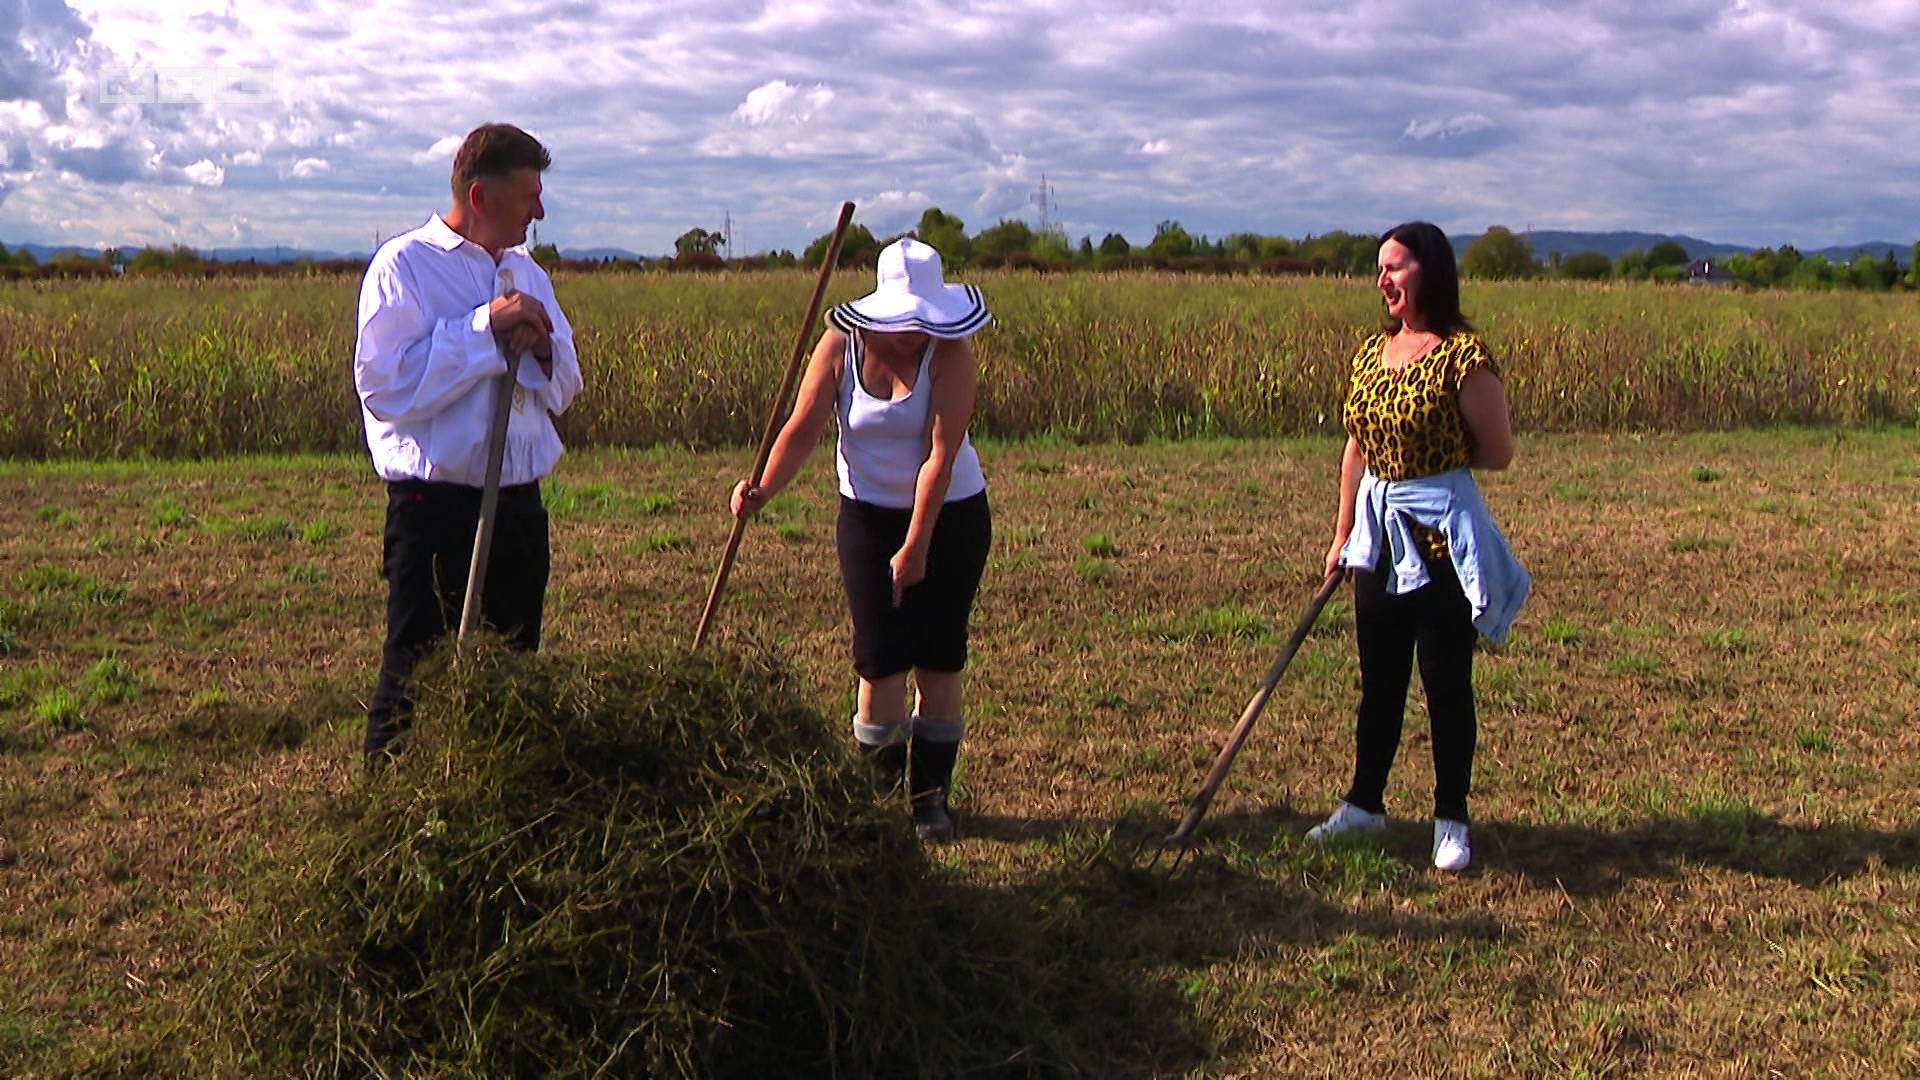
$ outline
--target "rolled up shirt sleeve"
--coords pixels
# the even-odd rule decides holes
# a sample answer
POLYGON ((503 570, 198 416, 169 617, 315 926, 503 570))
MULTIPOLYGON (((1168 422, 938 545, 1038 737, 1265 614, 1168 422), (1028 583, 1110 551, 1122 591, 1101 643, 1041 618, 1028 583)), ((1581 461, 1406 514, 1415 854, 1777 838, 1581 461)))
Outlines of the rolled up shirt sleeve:
POLYGON ((434 319, 400 263, 392 259, 369 270, 361 289, 354 366, 356 386, 362 405, 372 417, 390 424, 411 424, 433 417, 484 380, 504 374, 506 365, 491 331, 489 305, 483 304, 459 317, 434 319))

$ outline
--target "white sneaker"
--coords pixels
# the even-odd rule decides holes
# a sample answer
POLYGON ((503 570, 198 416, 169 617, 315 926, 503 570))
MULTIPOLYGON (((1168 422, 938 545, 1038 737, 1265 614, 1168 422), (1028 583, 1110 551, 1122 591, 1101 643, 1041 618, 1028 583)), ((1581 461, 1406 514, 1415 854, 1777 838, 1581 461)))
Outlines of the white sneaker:
POLYGON ((1454 872, 1464 870, 1470 865, 1472 857, 1469 826, 1465 823, 1447 819, 1435 819, 1434 830, 1433 865, 1439 870, 1454 872))
POLYGON ((1310 829, 1306 835, 1309 840, 1326 840, 1340 835, 1380 831, 1387 826, 1386 814, 1369 812, 1343 801, 1337 809, 1322 823, 1310 829))

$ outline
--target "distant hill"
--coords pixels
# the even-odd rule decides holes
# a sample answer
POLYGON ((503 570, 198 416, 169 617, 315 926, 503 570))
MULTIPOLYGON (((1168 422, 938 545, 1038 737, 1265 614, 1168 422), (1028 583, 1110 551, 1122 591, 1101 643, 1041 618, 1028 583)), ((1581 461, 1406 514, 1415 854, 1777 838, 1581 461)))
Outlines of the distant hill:
POLYGON ((563 258, 600 261, 608 259, 649 261, 658 257, 638 254, 625 249, 606 247, 577 249, 564 247, 559 250, 563 258))
MULTIPOLYGON (((1629 250, 1645 251, 1662 242, 1673 241, 1684 247, 1692 258, 1720 257, 1757 250, 1751 246, 1715 242, 1681 234, 1658 234, 1629 231, 1607 232, 1586 232, 1536 229, 1523 234, 1531 243, 1536 257, 1545 262, 1555 254, 1570 255, 1585 252, 1599 252, 1614 261, 1629 250)), ((1849 262, 1863 250, 1877 258, 1885 258, 1891 252, 1904 263, 1910 255, 1911 246, 1881 240, 1802 251, 1804 256, 1825 255, 1830 261, 1849 262)), ((1457 252, 1463 252, 1480 234, 1451 237, 1457 252)))
POLYGON ((277 247, 221 248, 200 251, 203 257, 214 261, 231 262, 251 261, 265 263, 289 262, 301 259, 310 259, 315 261, 346 260, 365 262, 370 258, 370 253, 342 253, 275 246, 277 247))

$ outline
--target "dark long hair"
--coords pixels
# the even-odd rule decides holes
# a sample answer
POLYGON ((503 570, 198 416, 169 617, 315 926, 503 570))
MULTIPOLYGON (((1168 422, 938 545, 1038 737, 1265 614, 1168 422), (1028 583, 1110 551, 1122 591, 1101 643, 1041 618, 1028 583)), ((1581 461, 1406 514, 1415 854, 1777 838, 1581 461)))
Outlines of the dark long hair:
MULTIPOLYGON (((1458 270, 1453 250, 1444 232, 1433 224, 1421 220, 1395 225, 1380 236, 1380 246, 1394 240, 1408 248, 1421 270, 1420 283, 1414 297, 1415 305, 1427 321, 1429 329, 1443 337, 1473 328, 1460 310, 1458 270)), ((1396 333, 1401 327, 1401 320, 1388 316, 1385 329, 1396 333)))

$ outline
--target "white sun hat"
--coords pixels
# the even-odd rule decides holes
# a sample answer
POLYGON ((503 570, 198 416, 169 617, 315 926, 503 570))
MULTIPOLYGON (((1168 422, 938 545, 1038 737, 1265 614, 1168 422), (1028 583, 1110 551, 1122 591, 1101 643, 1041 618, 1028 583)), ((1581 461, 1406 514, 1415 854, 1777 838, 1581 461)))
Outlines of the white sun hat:
POLYGON ((900 332, 921 331, 937 338, 954 339, 970 336, 992 320, 978 287, 945 283, 940 255, 934 247, 907 236, 887 246, 878 256, 875 291, 864 297, 835 307, 827 314, 830 324, 844 331, 900 332))

